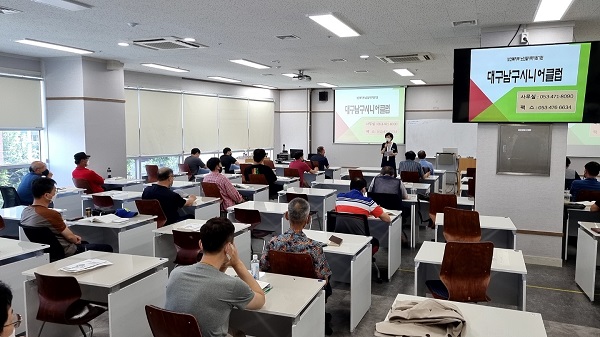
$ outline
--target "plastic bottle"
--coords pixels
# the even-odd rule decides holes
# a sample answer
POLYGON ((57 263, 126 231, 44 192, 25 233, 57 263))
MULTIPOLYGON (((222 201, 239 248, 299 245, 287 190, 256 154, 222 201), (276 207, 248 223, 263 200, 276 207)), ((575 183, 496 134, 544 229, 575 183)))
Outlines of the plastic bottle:
POLYGON ((251 273, 254 278, 254 279, 258 280, 260 276, 259 269, 259 263, 258 256, 257 254, 253 254, 253 255, 250 266, 251 266, 251 273))
POLYGON ((111 172, 110 166, 109 168, 108 166, 107 173, 107 178, 111 178, 112 177, 111 172))

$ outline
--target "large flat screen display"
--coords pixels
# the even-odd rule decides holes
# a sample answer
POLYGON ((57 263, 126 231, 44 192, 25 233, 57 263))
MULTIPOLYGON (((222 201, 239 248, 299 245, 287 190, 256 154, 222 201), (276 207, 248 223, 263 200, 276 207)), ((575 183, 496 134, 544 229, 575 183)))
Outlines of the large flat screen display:
POLYGON ((372 144, 385 142, 384 136, 388 131, 394 135, 394 143, 404 144, 405 106, 405 87, 383 88, 341 89, 335 89, 335 101, 334 142, 352 144, 372 144))
POLYGON ((453 122, 533 123, 564 122, 578 123, 583 122, 600 122, 600 42, 577 43, 495 48, 469 49, 456 49, 454 55, 453 122))

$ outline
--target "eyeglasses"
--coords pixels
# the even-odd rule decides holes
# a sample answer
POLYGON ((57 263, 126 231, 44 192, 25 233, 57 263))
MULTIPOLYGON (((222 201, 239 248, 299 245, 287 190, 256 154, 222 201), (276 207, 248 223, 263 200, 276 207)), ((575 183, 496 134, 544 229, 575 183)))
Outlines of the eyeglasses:
POLYGON ((13 322, 9 324, 3 326, 3 327, 14 326, 15 329, 19 327, 22 321, 22 316, 19 314, 13 314, 13 322))

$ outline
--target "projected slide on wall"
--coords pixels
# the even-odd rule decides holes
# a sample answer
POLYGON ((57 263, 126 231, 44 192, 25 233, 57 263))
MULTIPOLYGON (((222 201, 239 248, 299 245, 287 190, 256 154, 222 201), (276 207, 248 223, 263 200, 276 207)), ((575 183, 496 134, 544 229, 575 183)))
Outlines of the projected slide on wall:
POLYGON ((574 123, 568 124, 567 143, 567 155, 571 156, 592 157, 600 157, 600 124, 574 123))
POLYGON ((471 51, 471 64, 469 98, 469 122, 582 122, 583 115, 591 44, 587 43, 533 46, 517 48, 476 49, 471 51))
POLYGON ((396 87, 392 88, 335 89, 335 118, 334 143, 370 144, 383 143, 385 133, 390 132, 394 134, 394 143, 404 144, 405 92, 405 87, 396 87))

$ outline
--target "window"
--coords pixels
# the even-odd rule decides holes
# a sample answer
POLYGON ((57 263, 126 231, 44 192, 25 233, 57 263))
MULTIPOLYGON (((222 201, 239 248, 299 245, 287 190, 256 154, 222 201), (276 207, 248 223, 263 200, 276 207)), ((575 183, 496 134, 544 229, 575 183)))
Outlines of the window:
POLYGON ((24 130, 22 131, 0 131, 0 150, 0 166, 15 165, 29 165, 32 161, 39 160, 40 156, 40 132, 37 130, 24 130))

